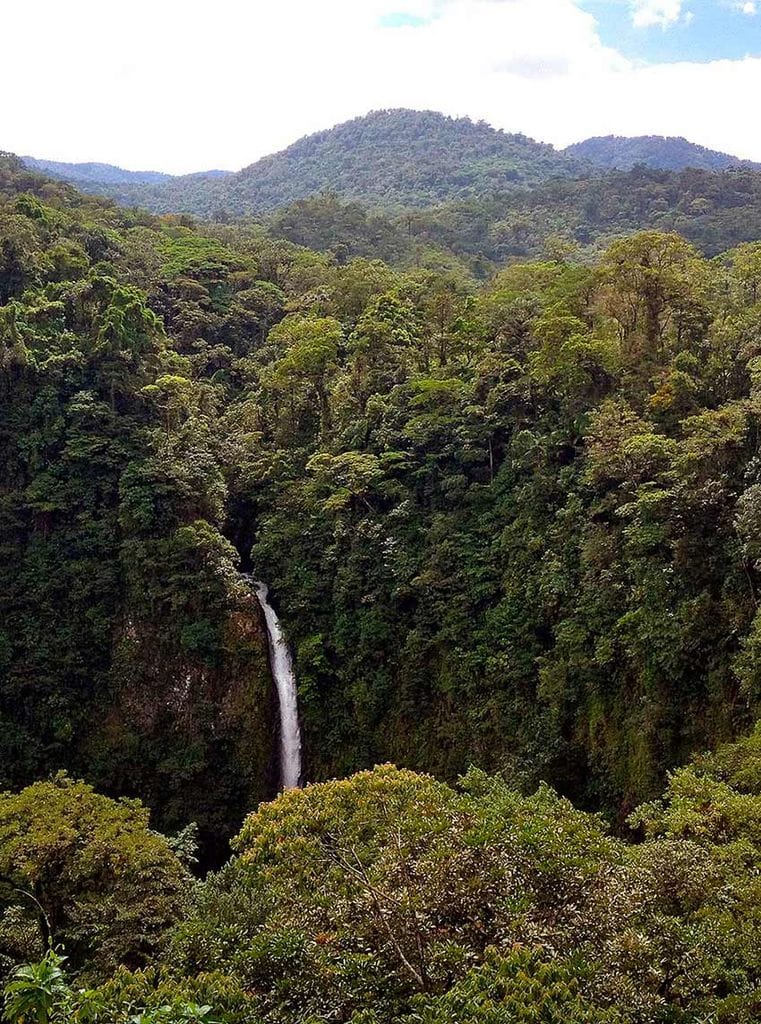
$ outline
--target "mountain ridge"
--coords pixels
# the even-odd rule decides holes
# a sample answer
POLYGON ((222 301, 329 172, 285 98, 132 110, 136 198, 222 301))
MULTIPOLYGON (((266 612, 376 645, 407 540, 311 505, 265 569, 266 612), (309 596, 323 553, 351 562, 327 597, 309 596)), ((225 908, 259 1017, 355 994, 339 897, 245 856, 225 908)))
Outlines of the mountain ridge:
POLYGON ((28 168, 73 183, 82 181, 107 184, 142 183, 156 183, 172 179, 172 174, 156 171, 132 171, 113 164, 94 161, 78 162, 72 163, 33 157, 27 155, 20 158, 28 168))
POLYGON ((761 169, 761 165, 721 151, 711 149, 692 142, 681 136, 660 136, 656 135, 630 136, 607 135, 592 137, 566 147, 562 152, 586 161, 601 169, 630 170, 637 166, 646 166, 654 169, 679 171, 690 168, 701 170, 726 170, 734 168, 761 169))
POLYGON ((364 207, 401 219, 409 210, 434 211, 448 204, 501 203, 507 213, 520 193, 566 188, 575 181, 593 190, 603 176, 647 168, 666 173, 756 171, 760 165, 696 145, 680 137, 645 136, 635 137, 611 136, 595 137, 560 150, 517 133, 509 133, 469 118, 454 118, 435 112, 397 108, 373 112, 301 138, 278 153, 268 155, 236 172, 208 171, 175 176, 153 171, 130 171, 103 163, 69 164, 24 157, 25 165, 76 186, 85 192, 102 195, 124 206, 138 206, 156 214, 187 214, 207 220, 230 221, 244 217, 267 218, 318 196, 335 195, 342 203, 361 203, 364 207))
POLYGON ((122 204, 138 204, 156 213, 179 212, 205 217, 221 212, 230 217, 261 214, 323 191, 332 191, 345 199, 358 199, 379 206, 430 206, 447 200, 471 198, 486 191, 540 183, 555 177, 571 177, 588 169, 583 162, 519 133, 508 133, 468 118, 452 118, 434 111, 398 109, 376 111, 299 139, 283 150, 270 154, 230 175, 208 172, 154 179, 155 172, 128 172, 110 165, 85 165, 97 169, 95 178, 76 166, 24 158, 28 166, 35 166, 90 192, 100 193, 122 204))

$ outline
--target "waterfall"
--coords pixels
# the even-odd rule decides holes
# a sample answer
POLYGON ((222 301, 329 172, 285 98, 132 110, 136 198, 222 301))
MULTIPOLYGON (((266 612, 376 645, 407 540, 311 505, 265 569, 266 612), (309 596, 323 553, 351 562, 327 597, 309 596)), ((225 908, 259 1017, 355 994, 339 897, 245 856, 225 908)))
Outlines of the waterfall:
POLYGON ((301 783, 301 739, 298 714, 296 679, 291 654, 276 613, 269 602, 267 585, 258 581, 252 581, 256 595, 265 617, 268 637, 269 660, 278 695, 280 714, 280 785, 283 790, 299 787, 301 783))

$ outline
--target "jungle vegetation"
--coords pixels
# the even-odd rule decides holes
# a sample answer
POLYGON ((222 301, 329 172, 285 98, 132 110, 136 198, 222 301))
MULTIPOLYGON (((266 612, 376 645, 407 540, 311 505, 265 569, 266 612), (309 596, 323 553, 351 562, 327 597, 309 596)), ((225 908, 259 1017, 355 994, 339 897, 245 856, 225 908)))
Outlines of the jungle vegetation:
POLYGON ((5 1014, 11 1024, 86 1021, 414 1024, 450 1021, 748 1022, 759 1019, 759 770, 761 507, 761 242, 745 241, 710 255, 675 230, 638 230, 581 255, 563 236, 548 235, 540 259, 504 255, 479 270, 444 243, 417 240, 388 261, 374 256, 372 216, 349 205, 364 252, 277 237, 276 223, 211 223, 123 208, 43 177, 4 154, 0 170, 0 969, 7 976, 5 1014), (274 800, 275 719, 262 618, 242 571, 266 580, 295 654, 310 787, 274 800))
POLYGON ((129 205, 138 204, 159 213, 182 212, 219 219, 220 210, 230 217, 261 214, 329 189, 347 200, 361 200, 374 207, 426 206, 447 200, 470 197, 508 185, 538 183, 552 177, 577 173, 586 166, 583 162, 520 134, 510 134, 464 117, 456 119, 435 112, 397 109, 379 110, 299 140, 280 153, 269 155, 232 175, 213 172, 185 175, 157 182, 145 173, 138 178, 120 169, 93 165, 69 165, 35 161, 37 168, 129 205))
POLYGON ((216 171, 171 177, 95 164, 69 165, 25 159, 29 166, 130 207, 136 205, 160 214, 186 213, 209 221, 237 221, 244 217, 265 222, 272 234, 320 250, 331 250, 339 259, 360 255, 399 265, 417 264, 425 247, 434 246, 465 263, 469 272, 485 280, 507 260, 543 257, 557 248, 558 241, 576 250, 576 258, 594 263, 614 238, 643 229, 678 231, 710 257, 760 236, 761 172, 757 166, 674 138, 591 139, 563 151, 462 118, 456 120, 431 111, 381 110, 297 141, 281 153, 268 156, 234 174, 216 171))
POLYGON ((760 165, 692 143, 681 137, 646 136, 624 137, 610 135, 591 138, 568 146, 564 152, 577 158, 608 169, 630 170, 639 165, 664 170, 680 171, 688 168, 715 171, 719 171, 742 166, 758 170, 760 165))
POLYGON ((149 831, 139 805, 110 801, 63 776, 0 799, 0 861, 6 892, 0 927, 0 970, 6 968, 4 1019, 10 1024, 292 1024, 338 1021, 365 1024, 652 1024, 662 1022, 752 1024, 759 1016, 759 843, 761 731, 674 772, 661 799, 639 807, 629 819, 636 841, 614 838, 597 817, 577 810, 545 785, 524 797, 505 779, 472 769, 453 787, 427 776, 385 765, 342 780, 290 791, 246 817, 229 864, 198 883, 183 865, 193 842, 164 839, 149 831))
POLYGON ((2 182, 2 520, 2 785, 19 786, 66 767, 110 794, 143 797, 169 832, 196 820, 208 842, 222 841, 272 784, 270 686, 261 622, 240 570, 252 567, 268 582, 296 654, 310 778, 330 778, 388 760, 454 779, 471 764, 548 781, 587 806, 620 816, 660 788, 666 769, 752 723, 759 703, 757 388, 760 246, 749 243, 709 261, 675 233, 645 232, 614 242, 595 266, 576 263, 561 249, 545 261, 510 264, 482 285, 435 251, 409 269, 311 251, 247 225, 206 226, 124 210, 33 175, 8 158, 2 182))

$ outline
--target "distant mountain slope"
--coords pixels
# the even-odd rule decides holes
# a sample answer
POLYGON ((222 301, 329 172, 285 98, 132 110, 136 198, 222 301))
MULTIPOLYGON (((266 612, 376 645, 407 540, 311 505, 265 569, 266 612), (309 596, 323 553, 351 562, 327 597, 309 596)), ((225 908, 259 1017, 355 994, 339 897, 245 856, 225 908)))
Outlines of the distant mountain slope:
POLYGON ((265 211, 323 191, 381 206, 428 206, 447 200, 465 198, 511 186, 536 184, 554 177, 567 177, 583 172, 584 163, 519 134, 508 134, 467 118, 455 119, 436 113, 400 109, 377 111, 302 139, 280 153, 266 157, 239 172, 225 183, 225 197, 232 210, 265 211))
MULTIPOLYGON (((449 241, 449 227, 444 230, 445 247, 460 248, 462 236, 478 235, 475 225, 489 208, 488 240, 476 239, 465 247, 472 252, 501 252, 513 218, 528 218, 527 225, 515 224, 516 239, 507 248, 534 252, 536 242, 524 245, 520 238, 532 239, 555 230, 584 242, 600 235, 675 216, 678 220, 706 218, 700 203, 714 209, 714 194, 734 194, 737 184, 720 181, 711 187, 711 198, 690 194, 697 205, 688 210, 684 196, 670 194, 670 181, 637 183, 638 198, 633 207, 624 182, 603 179, 644 165, 657 173, 679 174, 692 167, 701 172, 752 172, 761 167, 675 137, 591 138, 561 151, 518 134, 509 134, 466 118, 455 119, 436 112, 399 109, 377 111, 299 140, 281 152, 266 157, 236 173, 213 171, 181 176, 129 171, 103 164, 66 164, 27 158, 26 164, 76 185, 82 191, 103 195, 122 205, 137 205, 155 213, 185 213, 211 220, 232 220, 245 216, 265 218, 282 209, 293 233, 300 237, 305 229, 291 223, 294 217, 318 217, 305 234, 318 232, 335 243, 333 217, 343 222, 349 214, 320 206, 290 208, 314 197, 327 195, 395 218, 410 210, 428 211, 437 231, 455 213, 436 213, 441 206, 471 209, 471 228, 463 220, 449 241), (613 205, 606 201, 619 193, 619 186, 624 190, 613 205), (664 187, 669 194, 657 198, 664 187), (598 218, 599 206, 607 212, 598 218)), ((735 214, 724 210, 710 216, 713 233, 717 215, 722 221, 710 243, 711 248, 736 234, 742 220, 725 232, 724 223, 735 214)), ((739 205, 755 224, 755 207, 742 196, 739 205)), ((370 239, 379 224, 366 228, 370 239)), ((399 249, 396 238, 388 252, 399 249)))
POLYGON ((153 171, 132 171, 104 163, 71 163, 24 157, 22 162, 28 169, 74 185, 83 192, 105 196, 124 206, 139 205, 156 212, 202 212, 194 209, 195 198, 203 195, 204 215, 212 216, 220 210, 214 201, 220 181, 233 175, 230 171, 214 170, 179 176, 153 171))
POLYGON ((90 181, 69 181, 82 191, 107 197, 122 206, 138 206, 156 214, 187 213, 204 219, 219 220, 229 219, 230 215, 223 202, 222 189, 224 182, 234 175, 230 172, 220 171, 208 171, 179 176, 169 176, 160 182, 128 182, 109 184, 90 181))
POLYGON ((761 164, 753 164, 728 154, 712 150, 690 142, 681 137, 644 136, 630 137, 611 136, 595 137, 567 147, 563 152, 567 155, 590 163, 598 168, 628 170, 638 166, 645 166, 657 169, 679 171, 688 168, 719 171, 737 167, 761 168, 761 164))
POLYGON ((138 204, 156 213, 184 212, 203 217, 258 215, 324 191, 379 207, 426 207, 445 201, 467 199, 498 190, 541 183, 553 178, 575 176, 589 169, 583 162, 521 135, 508 134, 467 118, 454 119, 438 113, 403 110, 378 111, 304 138, 279 153, 270 155, 230 176, 214 172, 179 177, 143 175, 101 165, 57 165, 47 161, 27 161, 30 165, 68 180, 84 190, 104 194, 118 202, 138 204))
POLYGON ((26 166, 49 176, 75 183, 82 183, 112 185, 156 183, 172 179, 172 175, 151 171, 131 171, 109 164, 93 162, 77 163, 68 163, 25 156, 22 160, 26 166))

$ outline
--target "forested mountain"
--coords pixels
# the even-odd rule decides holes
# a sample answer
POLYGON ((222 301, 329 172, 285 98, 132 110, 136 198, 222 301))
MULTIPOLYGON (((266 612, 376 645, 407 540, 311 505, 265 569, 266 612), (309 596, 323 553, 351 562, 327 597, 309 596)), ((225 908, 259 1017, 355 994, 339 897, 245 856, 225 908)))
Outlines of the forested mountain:
POLYGON ((384 216, 328 195, 296 201, 266 223, 208 223, 126 209, 43 176, 0 153, 0 966, 8 1024, 538 1024, 754 1024, 761 1013, 761 732, 752 725, 761 715, 761 249, 755 172, 639 171, 518 188, 512 201, 524 222, 506 221, 487 265, 474 247, 505 201, 493 195, 384 216), (266 580, 294 657, 308 788, 277 792, 278 721, 264 620, 250 580, 266 580), (674 228, 700 224, 708 257, 674 228), (716 252, 720 238, 749 239, 716 252))
POLYGON ((192 212, 219 219, 226 216, 217 196, 221 194, 221 182, 231 176, 231 172, 216 170, 177 176, 155 172, 133 172, 112 165, 94 163, 72 164, 24 157, 22 162, 32 170, 36 170, 48 176, 74 185, 83 192, 107 197, 123 206, 139 206, 159 212, 192 212))
POLYGON ((663 170, 681 171, 688 168, 717 171, 744 166, 761 170, 761 165, 741 160, 737 157, 700 146, 680 137, 645 136, 635 137, 610 136, 594 137, 567 147, 563 153, 601 168, 628 170, 640 165, 663 170))
MULTIPOLYGON (((503 222, 526 204, 526 192, 536 192, 535 205, 543 207, 556 201, 559 208, 551 213, 560 229, 586 227, 588 236, 649 226, 655 212, 691 217, 683 199, 697 199, 689 178, 674 178, 668 196, 653 194, 652 202, 668 203, 656 211, 633 208, 628 196, 632 178, 600 175, 601 169, 630 171, 639 165, 663 171, 757 169, 757 165, 692 144, 684 139, 649 136, 635 138, 609 137, 592 138, 559 151, 521 135, 508 134, 468 119, 454 119, 432 112, 381 110, 300 140, 282 152, 268 156, 234 174, 218 170, 178 176, 147 172, 133 172, 103 164, 66 164, 24 157, 26 165, 72 183, 86 191, 107 196, 124 205, 138 205, 157 213, 188 213, 216 221, 262 215, 321 194, 330 194, 345 202, 358 202, 371 211, 394 211, 466 203, 471 209, 485 202, 492 210, 501 205, 501 215, 490 219, 503 222), (610 211, 603 225, 575 201, 576 193, 605 192, 610 211), (614 211, 623 200, 626 209, 618 219, 614 211), (568 202, 573 208, 563 220, 568 202), (676 211, 676 194, 683 201, 676 211), (574 189, 574 178, 582 183, 574 189)), ((490 242, 488 229, 483 232, 478 246, 486 256, 490 242)), ((643 181, 635 179, 641 208, 643 181)), ((725 185, 721 178, 712 191, 724 191, 725 185)), ((728 238, 720 248, 734 244, 735 238, 728 238)))
POLYGON ((310 775, 321 778, 387 758, 453 776, 472 761, 545 778, 612 813, 655 790, 667 766, 739 725, 755 706, 753 537, 734 525, 753 510, 756 248, 747 246, 709 263, 676 234, 647 233, 614 243, 594 267, 553 259, 507 268, 482 287, 454 268, 393 270, 379 261, 336 259, 269 238, 260 228, 197 226, 130 213, 36 177, 9 161, 4 175, 2 304, 6 375, 3 405, 5 714, 4 784, 20 784, 59 764, 74 767, 110 790, 142 793, 172 826, 196 815, 211 835, 268 785, 269 722, 246 712, 268 687, 260 622, 235 570, 239 559, 269 581, 297 655, 310 775), (230 795, 217 788, 213 811, 201 790, 210 759, 224 759, 230 795), (227 749, 219 741, 220 686, 229 715, 227 749), (672 623, 665 649, 653 642, 664 622, 672 623))
POLYGON ((154 183, 99 179, 85 182, 82 174, 60 175, 125 204, 136 203, 158 213, 185 212, 204 217, 229 218, 261 214, 297 200, 326 191, 373 206, 426 206, 446 200, 472 197, 488 191, 580 173, 583 163, 522 135, 508 134, 465 118, 453 119, 437 113, 408 110, 378 111, 299 140, 282 152, 268 156, 233 175, 220 177, 219 173, 201 173, 154 183))
POLYGON ((170 180, 172 176, 164 173, 151 171, 131 171, 109 164, 89 162, 81 163, 70 163, 41 159, 26 156, 21 159, 26 166, 50 177, 57 178, 77 184, 86 184, 91 186, 156 183, 170 180))
POLYGON ((533 184, 553 177, 571 175, 579 172, 583 164, 523 135, 508 134, 467 118, 453 119, 431 111, 390 110, 378 111, 298 141, 283 152, 265 158, 241 171, 225 185, 225 203, 232 214, 257 213, 327 190, 345 198, 361 200, 368 205, 391 206, 428 206, 447 200, 471 197, 517 184, 533 184))
MULTIPOLYGON (((21 158, 24 165, 47 176, 74 184, 84 191, 99 193, 104 187, 142 185, 161 183, 168 185, 172 183, 176 184, 185 180, 207 179, 212 180, 228 177, 232 172, 217 169, 180 176, 154 171, 130 171, 114 165, 88 162, 84 163, 69 163, 40 159, 26 156, 21 158)), ((122 197, 127 200, 130 194, 128 189, 122 197)), ((117 190, 113 198, 119 200, 120 194, 117 190)))
POLYGON ((378 112, 310 137, 235 174, 208 172, 153 181, 135 181, 131 173, 101 165, 45 165, 89 192, 106 195, 123 205, 137 204, 159 213, 190 213, 221 222, 252 215, 268 225, 272 234, 308 247, 334 252, 339 260, 359 255, 405 266, 432 262, 431 250, 483 278, 506 260, 541 256, 560 247, 576 248, 581 259, 595 259, 616 236, 647 228, 678 231, 711 256, 761 236, 761 173, 752 166, 674 139, 588 139, 592 152, 583 160, 524 138, 495 131, 484 124, 431 113, 400 110, 378 112), (626 171, 595 167, 611 149, 632 154, 631 164, 648 163, 639 157, 646 151, 674 169, 634 167, 626 171), (703 169, 684 169, 692 157, 703 169))

